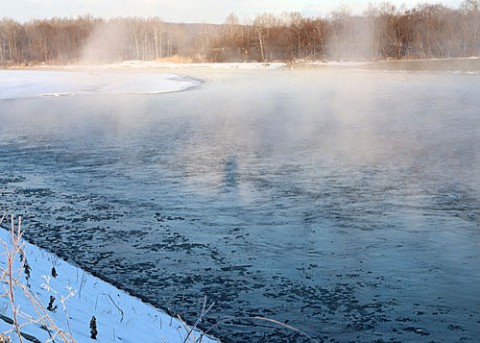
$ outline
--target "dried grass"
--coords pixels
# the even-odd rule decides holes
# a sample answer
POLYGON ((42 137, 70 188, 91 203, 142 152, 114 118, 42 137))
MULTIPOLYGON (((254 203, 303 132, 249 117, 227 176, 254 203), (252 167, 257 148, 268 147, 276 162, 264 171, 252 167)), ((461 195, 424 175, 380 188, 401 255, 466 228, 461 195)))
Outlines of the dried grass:
MULTIPOLYGON (((23 233, 21 229, 21 217, 18 218, 16 226, 14 216, 11 216, 11 225, 10 230, 11 242, 7 243, 0 239, 0 243, 3 247, 3 251, 0 255, 4 257, 6 262, 4 268, 0 267, 0 281, 4 286, 4 292, 0 296, 8 297, 12 314, 12 328, 4 332, 0 335, 0 342, 8 342, 12 336, 16 336, 21 343, 25 340, 32 340, 31 336, 21 330, 30 325, 37 325, 46 329, 50 336, 49 341, 69 342, 76 342, 72 335, 68 333, 56 325, 54 321, 50 316, 40 300, 21 279, 26 270, 27 263, 25 252, 25 244, 22 239, 23 233), (15 293, 26 297, 30 303, 35 313, 35 317, 21 311, 16 301, 15 293), (20 268, 15 268, 15 260, 20 257, 21 263, 20 268), (17 293, 16 290, 21 291, 17 293)), ((7 217, 4 213, 0 220, 1 225, 7 217)))
POLYGON ((161 63, 167 63, 186 64, 193 63, 193 59, 189 57, 179 56, 181 55, 173 55, 173 56, 161 58, 160 58, 155 61, 161 63))

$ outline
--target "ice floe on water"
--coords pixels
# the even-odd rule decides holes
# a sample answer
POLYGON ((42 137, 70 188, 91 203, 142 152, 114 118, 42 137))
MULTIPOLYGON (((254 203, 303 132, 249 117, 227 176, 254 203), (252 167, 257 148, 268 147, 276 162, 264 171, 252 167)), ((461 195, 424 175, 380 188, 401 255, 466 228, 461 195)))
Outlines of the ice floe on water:
POLYGON ((154 94, 181 91, 197 86, 201 81, 175 74, 167 73, 125 73, 89 71, 45 71, 23 70, 2 70, 0 74, 0 99, 10 99, 44 97, 56 97, 77 95, 106 94, 154 94))
POLYGON ((12 237, 7 230, 0 229, 0 242, 3 249, 0 258, 0 266, 2 286, 0 300, 0 332, 12 338, 13 343, 19 341, 12 323, 14 318, 10 298, 6 295, 9 291, 7 263, 8 257, 14 257, 13 275, 18 281, 14 288, 14 301, 21 334, 24 341, 39 342, 53 341, 62 342, 95 342, 91 337, 93 325, 97 331, 96 342, 200 342, 207 343, 216 341, 203 335, 198 330, 192 329, 178 319, 170 316, 164 312, 151 306, 80 269, 33 245, 26 243, 24 247, 26 262, 21 263, 23 252, 12 253, 12 237), (62 330, 57 330, 53 323, 62 330), (6 249, 10 249, 10 253, 6 253, 6 249), (95 316, 95 324, 91 323, 95 316), (44 317, 43 321, 38 318, 44 317))

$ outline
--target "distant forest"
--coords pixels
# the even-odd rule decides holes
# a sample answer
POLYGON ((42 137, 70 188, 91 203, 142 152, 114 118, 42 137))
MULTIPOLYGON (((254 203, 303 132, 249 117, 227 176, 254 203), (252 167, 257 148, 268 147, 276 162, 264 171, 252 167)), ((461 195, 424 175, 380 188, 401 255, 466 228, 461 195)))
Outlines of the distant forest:
POLYGON ((440 5, 423 4, 412 9, 398 8, 388 3, 369 7, 362 16, 352 15, 348 8, 341 8, 325 18, 307 18, 298 13, 287 13, 277 16, 267 13, 259 15, 249 22, 241 23, 235 14, 228 15, 223 24, 188 24, 168 23, 156 18, 119 18, 107 20, 86 16, 76 18, 35 20, 23 23, 6 18, 0 20, 0 65, 19 64, 29 65, 42 64, 110 63, 132 60, 158 60, 180 62, 225 62, 321 60, 332 61, 470 57, 480 55, 480 0, 464 0, 459 8, 451 8, 440 5))

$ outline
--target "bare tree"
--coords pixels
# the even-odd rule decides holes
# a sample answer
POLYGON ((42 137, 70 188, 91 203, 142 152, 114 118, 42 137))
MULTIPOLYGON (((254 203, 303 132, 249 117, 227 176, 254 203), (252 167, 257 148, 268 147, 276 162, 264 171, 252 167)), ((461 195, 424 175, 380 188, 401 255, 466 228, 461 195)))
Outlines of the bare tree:
POLYGON ((468 28, 466 31, 467 44, 469 47, 467 52, 473 56, 478 56, 480 52, 480 22, 480 0, 464 0, 461 5, 461 9, 465 12, 467 18, 465 23, 468 28))
POLYGON ((265 62, 267 58, 267 41, 270 36, 270 32, 272 28, 276 25, 277 20, 272 14, 268 13, 263 14, 259 15, 254 19, 253 25, 258 42, 258 44, 260 51, 260 61, 265 62))
POLYGON ((256 60, 264 62, 275 60, 292 61, 298 59, 341 59, 352 60, 378 58, 385 59, 478 56, 480 52, 480 0, 464 0, 457 10, 445 6, 428 4, 420 5, 411 10, 396 7, 386 1, 370 8, 361 16, 354 16, 348 7, 341 7, 327 19, 317 18, 305 18, 299 12, 287 13, 277 16, 267 13, 259 15, 251 22, 241 24, 235 14, 230 14, 222 25, 208 24, 182 24, 166 23, 158 18, 116 18, 107 20, 97 19, 87 16, 74 19, 61 19, 37 20, 21 23, 8 19, 0 19, 0 63, 74 63, 79 61, 102 62, 115 62, 127 60, 145 60, 170 59, 203 62, 245 61, 256 60))

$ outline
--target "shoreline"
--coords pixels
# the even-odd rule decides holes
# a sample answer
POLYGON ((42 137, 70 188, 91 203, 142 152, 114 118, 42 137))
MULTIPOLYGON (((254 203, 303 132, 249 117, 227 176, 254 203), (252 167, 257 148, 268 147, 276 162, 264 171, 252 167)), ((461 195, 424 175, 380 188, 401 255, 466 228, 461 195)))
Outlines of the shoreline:
POLYGON ((20 65, 0 66, 0 70, 53 71, 69 71, 98 72, 102 71, 121 72, 160 72, 184 70, 207 70, 211 71, 220 70, 240 70, 244 71, 253 70, 286 70, 309 69, 352 69, 385 71, 419 71, 480 73, 480 57, 469 57, 467 58, 416 59, 390 60, 362 61, 296 61, 292 63, 282 62, 244 62, 222 63, 183 63, 148 61, 125 61, 117 63, 95 64, 70 64, 66 65, 44 64, 25 66, 20 65))
MULTIPOLYGON (((18 315, 22 336, 43 341, 48 340, 53 333, 65 336, 73 338, 72 342, 80 342, 90 339, 91 325, 92 318, 96 318, 96 327, 98 331, 98 341, 120 340, 126 342, 156 342, 160 341, 171 342, 195 342, 200 341, 204 343, 219 342, 219 340, 203 334, 196 326, 192 326, 164 310, 152 305, 90 272, 75 265, 56 255, 28 242, 20 236, 17 244, 11 230, 2 225, 0 229, 0 241, 8 251, 3 253, 8 255, 12 248, 20 247, 15 255, 14 271, 19 281, 14 285, 15 305, 22 311, 18 315), (34 304, 27 292, 31 293, 38 300, 38 304, 34 304), (40 304, 40 312, 50 316, 38 318, 40 304), (52 320, 53 327, 44 325, 52 320), (23 258, 25 263, 19 262, 23 258)), ((0 320, 0 332, 9 336, 16 336, 12 323, 13 313, 8 297, 4 296, 0 300, 3 310, 0 320)), ((3 257, 0 261, 0 268, 5 269, 8 262, 3 257)))

